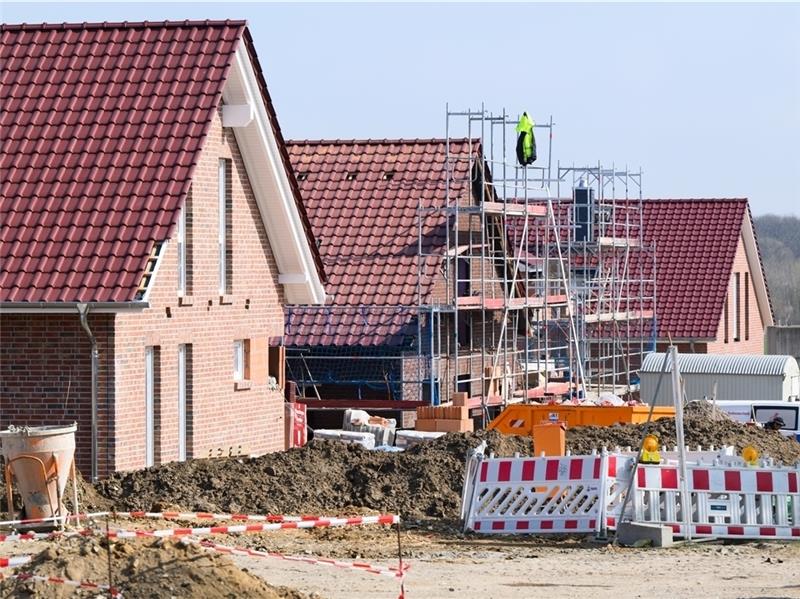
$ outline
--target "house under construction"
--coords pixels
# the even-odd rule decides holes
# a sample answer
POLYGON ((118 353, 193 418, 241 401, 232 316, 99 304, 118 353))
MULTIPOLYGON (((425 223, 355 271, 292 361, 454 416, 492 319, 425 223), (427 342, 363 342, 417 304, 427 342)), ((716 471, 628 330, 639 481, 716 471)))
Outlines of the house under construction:
POLYGON ((641 173, 615 168, 562 166, 552 159, 552 120, 536 126, 540 154, 533 166, 521 167, 514 156, 516 118, 479 111, 447 112, 445 139, 289 143, 290 154, 328 276, 329 301, 325 307, 294 306, 287 310, 286 337, 288 374, 311 407, 411 408, 422 403, 438 403, 455 391, 466 391, 486 407, 550 395, 598 397, 604 393, 625 394, 636 391, 638 368, 653 339, 655 297, 655 254, 642 234, 641 173))

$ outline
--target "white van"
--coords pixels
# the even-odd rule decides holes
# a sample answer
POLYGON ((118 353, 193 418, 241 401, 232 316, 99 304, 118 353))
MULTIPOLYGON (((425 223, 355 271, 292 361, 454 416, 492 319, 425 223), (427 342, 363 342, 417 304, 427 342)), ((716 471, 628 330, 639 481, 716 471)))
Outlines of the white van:
POLYGON ((754 421, 763 424, 770 422, 776 417, 780 417, 784 423, 780 430, 781 434, 792 438, 800 442, 800 401, 785 402, 754 401, 752 402, 728 400, 730 401, 717 401, 716 406, 730 415, 736 420, 743 423, 754 421))

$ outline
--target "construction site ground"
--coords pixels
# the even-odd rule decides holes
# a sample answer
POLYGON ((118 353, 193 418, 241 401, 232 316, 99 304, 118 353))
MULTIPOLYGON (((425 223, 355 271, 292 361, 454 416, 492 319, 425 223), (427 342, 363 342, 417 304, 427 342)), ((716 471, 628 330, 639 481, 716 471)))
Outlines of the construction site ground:
MULTIPOLYGON (((484 440, 495 455, 532 454, 531 439, 483 432, 455 433, 399 453, 386 453, 333 442, 314 442, 304 448, 253 458, 225 458, 174 463, 134 472, 118 473, 94 486, 80 481, 81 510, 209 511, 218 513, 355 515, 380 512, 399 514, 403 520, 400 537, 403 558, 412 565, 406 579, 406 597, 572 597, 590 594, 594 597, 800 597, 800 544, 768 542, 683 544, 669 549, 622 548, 585 537, 489 536, 462 533, 458 519, 466 453, 484 440)), ((130 597, 267 597, 302 598, 398 597, 399 581, 385 576, 270 558, 229 557, 175 541, 148 538, 114 541, 111 553, 115 583, 130 597)), ((217 543, 298 556, 331 558, 388 566, 398 565, 398 538, 396 530, 382 525, 212 536, 217 543)), ((101 536, 106 520, 100 520, 100 536, 40 542, 0 543, 0 555, 38 554, 33 563, 20 569, 35 574, 87 578, 103 583, 108 581, 108 554, 101 536)), ((800 445, 773 432, 717 419, 699 407, 687 411, 686 434, 690 445, 752 445, 786 463, 800 461, 800 445)), ((576 428, 568 431, 568 444, 575 453, 640 443, 644 425, 576 428)), ((69 590, 27 581, 0 581, 0 597, 62 597, 69 590)), ((109 527, 149 529, 201 525, 197 521, 131 520, 119 517, 109 519, 109 527)), ((665 445, 674 444, 674 421, 666 419, 653 424, 665 445)))

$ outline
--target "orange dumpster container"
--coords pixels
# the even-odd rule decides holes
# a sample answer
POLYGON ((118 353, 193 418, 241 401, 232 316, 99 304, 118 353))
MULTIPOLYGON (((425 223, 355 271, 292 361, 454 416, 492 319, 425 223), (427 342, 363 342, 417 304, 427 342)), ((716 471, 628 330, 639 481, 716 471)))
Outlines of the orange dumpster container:
MULTIPOLYGON (((533 436, 533 427, 544 421, 564 421, 568 428, 579 426, 610 426, 616 424, 639 423, 646 422, 650 410, 650 406, 579 406, 567 404, 552 405, 526 404, 515 404, 508 407, 489 423, 487 428, 506 434, 533 436)), ((668 417, 674 417, 675 412, 673 407, 658 406, 653 409, 653 420, 668 417)))

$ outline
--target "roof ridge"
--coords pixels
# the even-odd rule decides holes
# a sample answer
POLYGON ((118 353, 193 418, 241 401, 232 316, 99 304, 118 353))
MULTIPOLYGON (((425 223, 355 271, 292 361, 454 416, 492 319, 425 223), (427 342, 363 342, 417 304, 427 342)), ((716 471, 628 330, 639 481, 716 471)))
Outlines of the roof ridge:
MULTIPOLYGON (((748 198, 744 197, 715 197, 709 198, 697 197, 675 198, 654 198, 642 198, 642 201, 661 202, 737 202, 749 202, 748 198)), ((636 198, 630 198, 628 199, 636 200, 636 198)))
POLYGON ((119 29, 123 28, 132 29, 141 28, 194 27, 247 26, 247 20, 193 20, 175 21, 166 20, 162 21, 85 22, 36 23, 0 24, 0 31, 33 31, 79 29, 119 29))
MULTIPOLYGON (((367 145, 412 144, 446 143, 448 139, 444 138, 362 138, 358 139, 290 139, 285 142, 290 145, 348 145, 363 144, 367 145)), ((463 143, 469 141, 469 137, 450 139, 451 142, 463 143)), ((479 143, 479 139, 473 139, 473 143, 479 143)))

